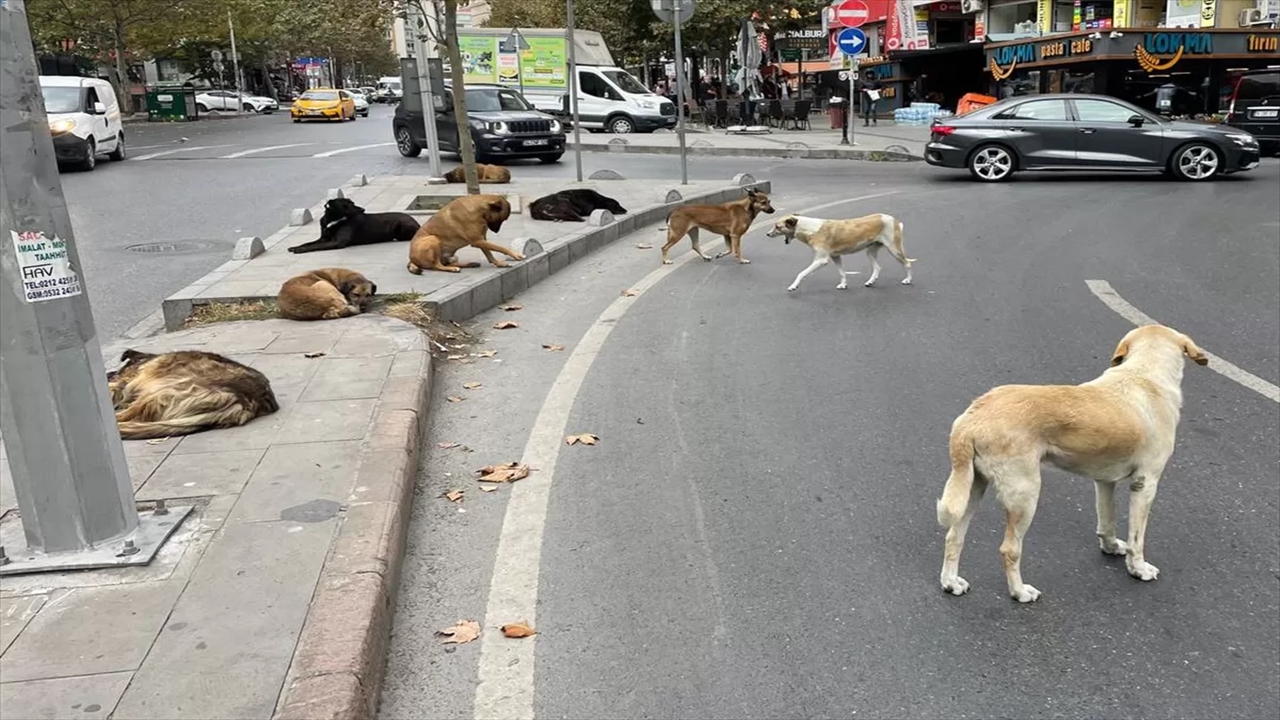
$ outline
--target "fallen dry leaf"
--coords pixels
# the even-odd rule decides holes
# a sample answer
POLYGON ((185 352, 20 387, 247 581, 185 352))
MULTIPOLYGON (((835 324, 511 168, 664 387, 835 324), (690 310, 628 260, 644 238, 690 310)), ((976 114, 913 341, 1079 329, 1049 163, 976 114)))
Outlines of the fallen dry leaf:
POLYGON ((444 637, 441 644, 448 644, 452 643, 457 644, 468 643, 479 637, 481 631, 481 627, 478 622, 467 620, 460 620, 455 625, 445 629, 437 631, 436 634, 444 637))
POLYGON ((469 390, 476 389, 483 387, 483 384, 480 382, 468 382, 463 384, 464 388, 469 390))
POLYGON ((639 243, 641 244, 636 244, 635 248, 642 249, 652 249, 654 245, 639 243))
POLYGON ((523 305, 515 304, 501 305, 501 309, 508 312, 517 311, 523 309, 523 305))
POLYGON ((328 353, 322 352, 311 352, 304 354, 304 358, 312 359, 322 357, 328 353))
POLYGON ((564 351, 564 346, 556 344, 543 344, 542 348, 553 352, 560 351, 564 351))
POLYGON ((453 360, 460 360, 466 358, 466 355, 454 354, 452 355, 448 355, 446 359, 453 360))
POLYGON ((526 638, 538 633, 527 624, 527 620, 522 622, 503 625, 499 628, 507 638, 526 638))
POLYGON ((567 445, 583 444, 584 445, 594 445, 598 443, 599 437, 593 434, 587 433, 574 435, 567 436, 565 440, 567 445))
POLYGON ((458 359, 459 364, 473 364, 474 362, 475 361, 469 358, 464 358, 459 360, 458 359))
POLYGON ((620 294, 625 297, 635 297, 638 293, 634 290, 629 289, 624 291, 620 294))
POLYGON ((448 402, 453 403, 461 402, 465 401, 465 398, 457 396, 449 396, 446 398, 448 402))
POLYGON ((443 497, 455 503, 460 502, 464 496, 464 491, 455 489, 444 494, 443 497))
POLYGON ((480 357, 487 358, 494 357, 498 351, 494 350, 487 350, 475 354, 476 357, 480 357))
POLYGON ((454 448, 459 447, 460 443, 454 442, 438 442, 437 447, 441 449, 450 449, 454 448))
POLYGON ((503 321, 494 324, 492 328, 499 330, 519 328, 519 323, 512 321, 503 321))
POLYGON ((530 471, 529 466, 515 462, 486 466, 476 471, 482 475, 477 479, 482 482, 505 483, 514 482, 527 477, 530 471))
POLYGON ((493 492, 497 490, 496 486, 489 485, 491 486, 481 486, 480 489, 481 491, 486 493, 493 492))

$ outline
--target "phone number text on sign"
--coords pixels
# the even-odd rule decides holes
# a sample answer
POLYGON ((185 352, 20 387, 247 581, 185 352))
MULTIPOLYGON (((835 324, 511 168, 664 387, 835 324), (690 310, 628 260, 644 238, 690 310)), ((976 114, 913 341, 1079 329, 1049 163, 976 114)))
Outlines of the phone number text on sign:
POLYGON ((39 231, 10 232, 16 253, 26 302, 37 302, 73 296, 82 294, 82 285, 78 274, 71 265, 66 241, 55 237, 49 238, 39 231))

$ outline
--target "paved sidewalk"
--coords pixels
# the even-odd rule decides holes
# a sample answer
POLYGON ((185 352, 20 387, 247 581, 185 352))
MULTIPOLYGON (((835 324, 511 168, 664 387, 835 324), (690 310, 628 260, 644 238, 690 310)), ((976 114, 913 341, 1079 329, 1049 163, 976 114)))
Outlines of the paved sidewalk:
MULTIPOLYGON (((421 414, 426 412, 431 359, 419 328, 377 314, 319 323, 273 320, 208 326, 136 342, 141 350, 201 349, 221 353, 259 369, 268 376, 282 408, 239 428, 206 432, 178 439, 124 443, 138 502, 196 503, 196 507, 148 567, 11 576, 0 579, 0 704, 5 718, 118 718, 294 718, 369 717, 376 702, 403 539, 400 517, 411 502, 421 414)), ((25 547, 6 463, 0 463, 0 542, 11 548, 25 547)))
MULTIPOLYGON (((899 125, 891 121, 883 121, 872 127, 863 127, 859 121, 854 129, 854 146, 840 145, 841 130, 829 130, 826 116, 814 116, 812 130, 773 129, 769 134, 731 134, 722 129, 707 129, 703 126, 689 126, 697 132, 687 132, 687 147, 692 155, 845 159, 871 161, 906 161, 923 160, 924 147, 929 137, 928 126, 899 125)), ((678 134, 668 131, 660 131, 655 133, 618 135, 581 133, 582 150, 593 152, 616 152, 650 154, 679 154, 678 134)), ((572 148, 571 133, 568 140, 572 148)))

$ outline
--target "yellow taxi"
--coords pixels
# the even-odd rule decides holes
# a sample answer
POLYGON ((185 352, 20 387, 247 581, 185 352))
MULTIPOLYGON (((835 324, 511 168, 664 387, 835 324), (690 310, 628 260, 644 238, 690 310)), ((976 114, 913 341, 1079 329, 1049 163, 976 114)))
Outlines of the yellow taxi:
POLYGON ((301 122, 305 120, 336 120, 340 122, 349 118, 356 120, 356 107, 354 99, 351 94, 344 90, 329 88, 313 88, 306 91, 293 102, 291 112, 292 122, 301 122))

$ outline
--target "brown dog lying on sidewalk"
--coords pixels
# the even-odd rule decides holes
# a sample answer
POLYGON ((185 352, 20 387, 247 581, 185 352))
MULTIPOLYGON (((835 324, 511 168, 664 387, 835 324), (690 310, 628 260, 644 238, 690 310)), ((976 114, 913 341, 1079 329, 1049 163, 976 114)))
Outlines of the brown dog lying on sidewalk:
POLYGON ((456 253, 467 245, 480 249, 490 263, 496 267, 507 267, 507 264, 494 257, 493 252, 502 253, 517 261, 523 260, 524 256, 487 240, 486 231, 498 232, 505 221, 509 219, 511 210, 508 200, 502 195, 483 194, 463 196, 450 202, 425 223, 410 243, 408 269, 409 273, 420 274, 425 269, 457 273, 464 267, 480 267, 479 263, 471 262, 459 265, 456 261, 456 253))
MULTIPOLYGON (((500 184, 511 183, 511 174, 509 169, 503 166, 477 163, 476 167, 479 184, 500 184)), ((459 166, 443 174, 447 183, 466 183, 465 166, 459 166)))
POLYGON ((742 199, 718 205, 685 205, 675 208, 668 218, 667 242, 661 249, 662 264, 671 264, 668 253, 686 234, 691 238, 693 248, 704 260, 711 261, 712 257, 702 252, 699 240, 699 228, 724 236, 727 249, 714 257, 719 258, 732 252, 741 264, 750 263, 742 256, 741 243, 742 237, 760 212, 772 214, 774 210, 767 195, 750 187, 742 199))
POLYGON ((258 417, 276 412, 279 406, 266 376, 254 369, 217 354, 198 351, 183 351, 160 354, 150 354, 128 349, 120 356, 124 366, 108 375, 108 384, 121 437, 127 441, 186 435, 212 429, 241 426, 258 417))
POLYGON ((284 282, 277 296, 277 304, 281 316, 288 319, 303 321, 333 319, 359 314, 367 309, 377 291, 376 285, 360 273, 342 268, 321 268, 294 277, 284 282))

